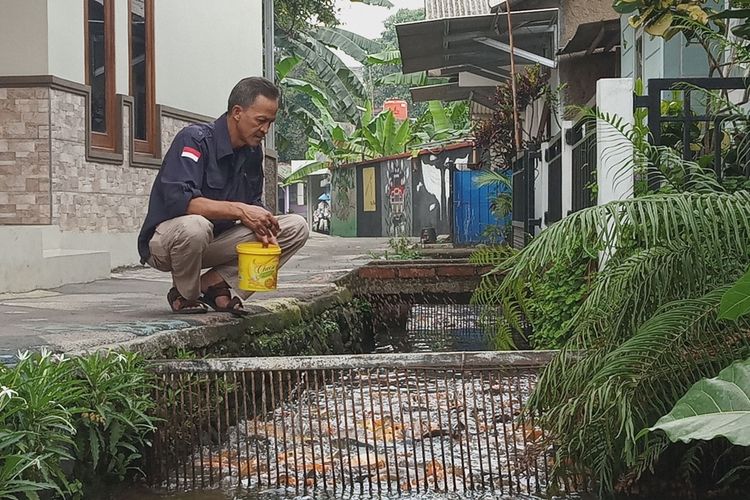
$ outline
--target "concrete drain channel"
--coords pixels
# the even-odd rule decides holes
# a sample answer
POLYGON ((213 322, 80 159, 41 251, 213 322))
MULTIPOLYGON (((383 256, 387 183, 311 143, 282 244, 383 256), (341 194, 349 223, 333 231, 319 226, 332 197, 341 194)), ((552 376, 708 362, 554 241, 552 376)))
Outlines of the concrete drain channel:
POLYGON ((154 366, 162 381, 157 396, 163 421, 156 436, 153 481, 166 490, 189 490, 214 487, 254 489, 285 488, 297 495, 318 491, 362 493, 489 490, 507 494, 541 494, 547 482, 549 450, 543 430, 535 425, 534 416, 522 412, 538 370, 548 362, 551 352, 504 352, 378 354, 374 355, 213 359, 167 362, 154 366))
POLYGON ((380 328, 373 333, 372 354, 280 357, 222 358, 159 361, 152 364, 158 380, 155 396, 161 421, 156 432, 148 477, 154 488, 173 492, 215 488, 269 494, 271 498, 291 498, 301 495, 372 498, 387 494, 418 497, 426 492, 461 494, 489 492, 512 496, 541 495, 549 485, 549 469, 553 455, 550 441, 532 414, 523 410, 538 374, 555 353, 540 351, 491 352, 489 315, 466 302, 465 290, 458 299, 450 294, 369 296, 380 312, 380 328))

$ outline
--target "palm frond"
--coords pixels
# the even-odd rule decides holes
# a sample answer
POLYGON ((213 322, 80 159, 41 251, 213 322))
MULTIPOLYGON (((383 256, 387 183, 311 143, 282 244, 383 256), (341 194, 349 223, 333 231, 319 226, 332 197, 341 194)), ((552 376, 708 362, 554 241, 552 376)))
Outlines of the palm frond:
POLYGON ((508 189, 512 189, 512 182, 507 175, 494 170, 488 170, 484 169, 478 173, 474 180, 474 184, 479 188, 489 186, 501 186, 508 189))
MULTIPOLYGON (((560 376, 553 366, 540 377, 548 382, 532 395, 530 409, 545 411, 544 425, 555 435, 568 437, 561 448, 562 460, 572 458, 590 466, 605 489, 610 489, 619 476, 638 463, 642 455, 650 451, 643 440, 638 439, 638 433, 668 411, 690 385, 702 377, 713 376, 727 363, 741 358, 750 352, 750 344, 744 332, 748 325, 723 322, 717 319, 719 302, 725 286, 698 298, 682 299, 668 303, 616 348, 604 355, 597 349, 580 357, 565 374, 565 379, 587 376, 579 382, 585 386, 562 404, 548 402, 556 401, 558 396, 551 394, 551 376, 560 376), (598 430, 596 443, 591 442, 593 428, 598 430), (577 370, 578 365, 591 365, 585 370, 577 370)), ((565 352, 559 355, 573 359, 565 352)))

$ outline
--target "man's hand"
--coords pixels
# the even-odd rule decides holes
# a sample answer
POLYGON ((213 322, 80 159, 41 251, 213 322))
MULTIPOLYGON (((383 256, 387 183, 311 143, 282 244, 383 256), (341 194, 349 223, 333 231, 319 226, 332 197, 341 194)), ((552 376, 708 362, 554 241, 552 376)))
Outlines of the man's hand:
POLYGON ((268 211, 261 207, 236 202, 235 206, 238 213, 238 218, 243 225, 251 229, 265 246, 272 244, 277 244, 276 236, 280 230, 278 220, 268 211))
POLYGON ((245 226, 253 231, 265 247, 271 244, 277 244, 276 236, 280 230, 278 221, 271 213, 262 207, 235 202, 213 200, 203 197, 196 197, 191 200, 188 206, 187 213, 201 215, 209 219, 230 220, 239 220, 245 226))

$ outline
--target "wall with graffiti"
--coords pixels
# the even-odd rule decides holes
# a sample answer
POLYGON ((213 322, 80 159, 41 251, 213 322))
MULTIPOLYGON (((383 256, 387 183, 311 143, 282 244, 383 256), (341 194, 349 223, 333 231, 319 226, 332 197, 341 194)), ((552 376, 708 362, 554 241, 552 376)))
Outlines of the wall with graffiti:
POLYGON ((467 163, 471 152, 470 147, 450 150, 436 150, 418 156, 413 163, 413 204, 413 222, 414 230, 417 236, 421 228, 432 227, 436 229, 437 234, 450 234, 452 226, 452 205, 453 201, 452 178, 452 172, 458 165, 467 163))
POLYGON ((439 235, 452 235, 455 198, 453 194, 453 174, 459 169, 465 169, 471 157, 471 148, 465 144, 422 152, 416 157, 405 156, 380 160, 375 160, 347 166, 334 170, 331 194, 332 204, 331 234, 342 236, 378 237, 420 236, 422 228, 434 228, 439 235))
POLYGON ((383 236, 393 237, 402 236, 409 236, 413 235, 412 222, 411 163, 411 158, 401 158, 387 161, 380 164, 381 183, 383 196, 383 208, 381 212, 382 232, 383 236))
POLYGON ((346 169, 340 168, 332 170, 331 191, 331 222, 330 233, 334 235, 348 237, 353 236, 357 236, 357 197, 356 174, 354 169, 348 168, 346 169))

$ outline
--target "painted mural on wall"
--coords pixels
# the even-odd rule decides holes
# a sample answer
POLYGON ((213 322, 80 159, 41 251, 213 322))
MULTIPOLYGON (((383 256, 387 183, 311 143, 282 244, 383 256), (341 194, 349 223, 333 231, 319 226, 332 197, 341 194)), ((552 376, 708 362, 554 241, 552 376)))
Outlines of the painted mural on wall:
POLYGON ((411 158, 389 160, 381 164, 381 172, 384 197, 382 216, 382 224, 384 236, 394 237, 399 236, 412 236, 412 208, 410 174, 411 158))
POLYGON ((430 227, 435 228, 438 234, 449 234, 451 230, 451 205, 452 201, 451 186, 451 171, 455 165, 466 164, 469 158, 470 152, 469 148, 447 151, 437 151, 433 154, 420 155, 413 169, 413 222, 414 230, 418 234, 421 228, 430 227))
POLYGON ((357 236, 357 226, 356 173, 354 169, 335 169, 332 171, 331 190, 331 215, 330 234, 340 236, 357 236))

